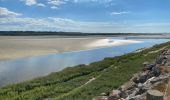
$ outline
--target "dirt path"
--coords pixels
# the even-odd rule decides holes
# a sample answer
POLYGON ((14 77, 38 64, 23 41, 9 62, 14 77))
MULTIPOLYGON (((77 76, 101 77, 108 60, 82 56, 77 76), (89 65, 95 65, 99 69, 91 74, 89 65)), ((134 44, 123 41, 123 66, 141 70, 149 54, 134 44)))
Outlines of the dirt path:
POLYGON ((91 78, 92 79, 88 79, 90 80, 88 81, 84 84, 74 89, 67 93, 63 94, 63 95, 56 98, 54 99, 58 100, 62 99, 62 98, 72 94, 75 93, 88 84, 92 82, 101 76, 99 74, 99 76, 91 78))
POLYGON ((148 56, 147 55, 159 52, 167 48, 169 46, 166 46, 164 47, 154 51, 151 51, 144 55, 144 56, 148 56))

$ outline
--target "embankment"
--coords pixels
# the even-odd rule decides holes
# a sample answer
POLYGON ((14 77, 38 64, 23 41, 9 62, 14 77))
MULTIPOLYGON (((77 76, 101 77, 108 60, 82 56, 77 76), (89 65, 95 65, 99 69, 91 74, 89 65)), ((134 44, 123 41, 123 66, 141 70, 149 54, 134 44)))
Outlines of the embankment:
POLYGON ((63 70, 59 72, 51 73, 50 75, 43 77, 41 77, 28 81, 17 84, 11 85, 1 88, 0 89, 0 99, 3 100, 9 99, 18 100, 28 99, 33 100, 49 99, 60 100, 90 100, 94 97, 99 95, 102 93, 104 93, 108 95, 111 91, 118 88, 126 82, 133 77, 133 75, 143 69, 143 62, 147 61, 147 62, 151 63, 154 62, 156 57, 163 51, 161 48, 167 49, 170 48, 170 42, 166 43, 154 46, 151 48, 146 49, 140 52, 136 52, 127 54, 122 56, 111 58, 106 58, 103 60, 98 62, 94 62, 88 65, 79 65, 74 67, 70 67, 63 70), (153 52, 153 51, 157 51, 158 52, 153 52))

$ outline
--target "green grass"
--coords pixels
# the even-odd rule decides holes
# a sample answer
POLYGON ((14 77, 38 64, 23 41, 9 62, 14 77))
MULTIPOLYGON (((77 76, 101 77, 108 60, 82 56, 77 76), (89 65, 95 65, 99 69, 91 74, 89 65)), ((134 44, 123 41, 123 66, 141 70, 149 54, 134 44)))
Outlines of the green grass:
POLYGON ((160 52, 150 54, 147 52, 158 50, 161 48, 165 47, 170 48, 170 42, 155 46, 154 47, 150 48, 138 53, 130 53, 119 57, 111 58, 105 58, 104 60, 97 62, 92 63, 88 65, 79 65, 74 67, 70 67, 63 70, 59 72, 51 73, 50 75, 43 77, 41 77, 28 81, 17 84, 11 85, 1 88, 0 89, 0 100, 40 100, 44 99, 65 100, 90 100, 94 97, 104 92, 107 93, 112 90, 119 87, 125 82, 131 78, 133 74, 141 70, 142 68, 142 63, 145 61, 153 62, 155 58, 160 52), (96 79, 87 84, 84 84, 87 82, 91 79, 93 78, 94 76, 96 79), (146 56, 144 55, 149 54, 146 56))

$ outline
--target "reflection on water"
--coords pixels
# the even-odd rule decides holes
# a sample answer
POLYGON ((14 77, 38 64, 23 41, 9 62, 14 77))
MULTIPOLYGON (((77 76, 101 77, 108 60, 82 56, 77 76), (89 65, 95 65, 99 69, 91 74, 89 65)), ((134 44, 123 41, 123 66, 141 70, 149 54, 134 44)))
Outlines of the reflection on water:
POLYGON ((49 74, 49 73, 59 71, 67 67, 76 65, 81 64, 88 64, 92 62, 101 60, 106 57, 112 57, 122 55, 136 50, 140 48, 153 46, 155 44, 163 43, 169 41, 166 39, 145 39, 139 40, 138 38, 138 41, 144 41, 140 43, 131 44, 122 46, 118 46, 103 48, 91 50, 75 52, 70 52, 58 54, 52 54, 45 56, 34 57, 21 59, 14 60, 10 61, 6 61, 0 62, 0 86, 3 86, 7 84, 10 84, 18 82, 25 80, 28 80, 34 78, 38 76, 43 76, 49 74))

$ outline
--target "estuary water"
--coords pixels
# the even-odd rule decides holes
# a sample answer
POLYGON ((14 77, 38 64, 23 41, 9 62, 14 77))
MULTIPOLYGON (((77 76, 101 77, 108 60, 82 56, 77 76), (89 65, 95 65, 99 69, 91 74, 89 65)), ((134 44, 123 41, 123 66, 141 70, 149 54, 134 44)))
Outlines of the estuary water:
MULTIPOLYGON (((132 52, 141 48, 145 48, 153 46, 153 45, 163 43, 169 41, 169 39, 130 39, 133 40, 141 41, 136 43, 125 45, 119 45, 101 48, 98 48, 89 50, 68 52, 56 54, 51 54, 43 56, 32 57, 19 59, 6 61, 0 61, 0 85, 1 87, 6 85, 20 82, 32 79, 40 76, 44 76, 50 74, 51 72, 55 72, 63 70, 64 68, 74 66, 80 64, 88 64, 92 62, 99 61, 105 58, 106 57, 110 57, 119 56, 128 53, 132 52)), ((117 38, 119 39, 111 38, 110 37, 111 41, 121 40, 125 40, 123 39, 117 38)))

